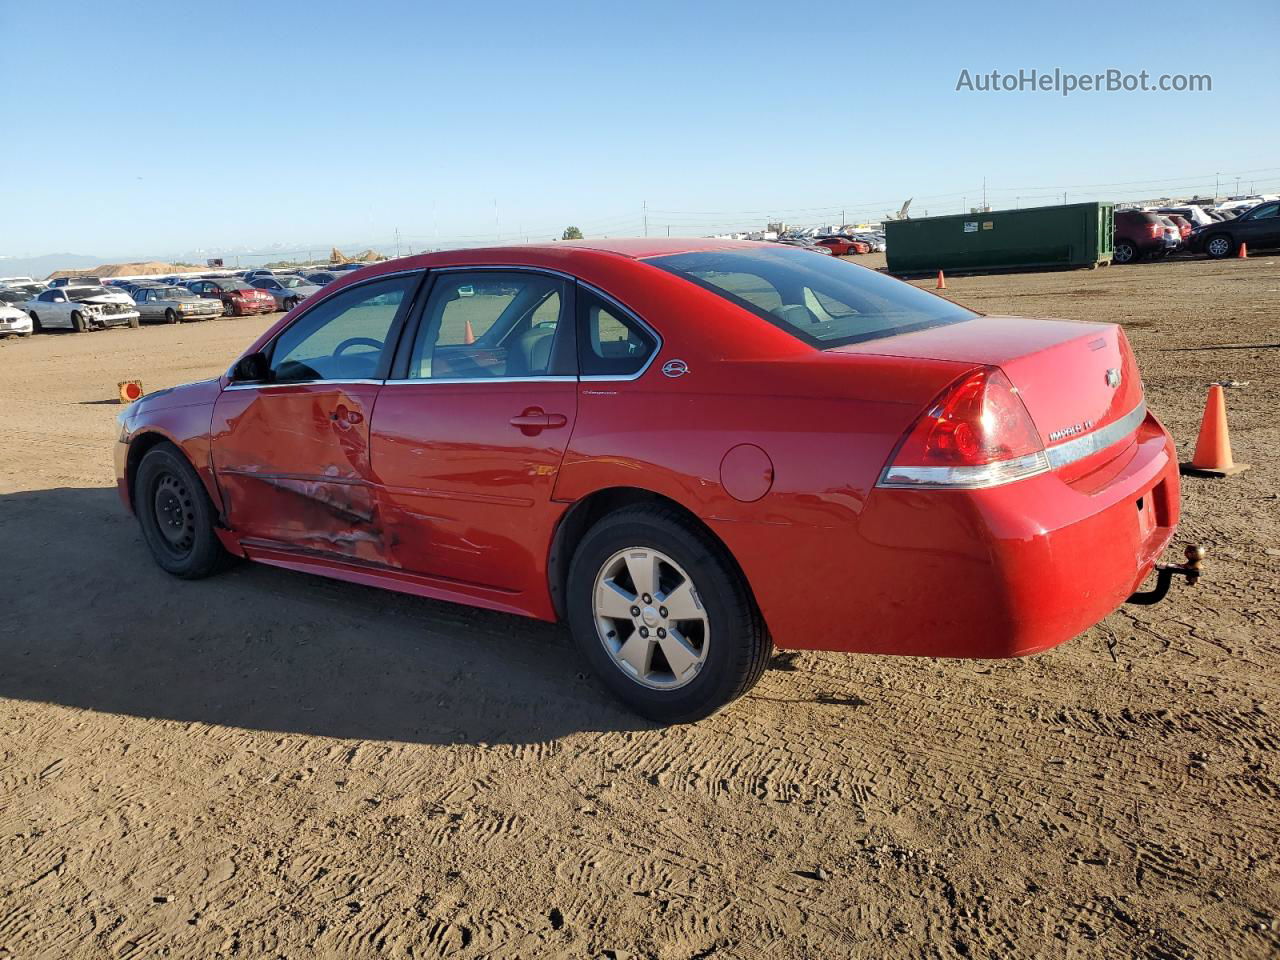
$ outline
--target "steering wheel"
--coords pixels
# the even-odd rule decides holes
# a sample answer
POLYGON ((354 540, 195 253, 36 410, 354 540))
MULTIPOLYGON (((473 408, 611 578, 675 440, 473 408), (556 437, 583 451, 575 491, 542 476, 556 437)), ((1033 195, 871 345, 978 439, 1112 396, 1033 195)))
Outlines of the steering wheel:
POLYGON ((345 340, 338 344, 333 352, 333 356, 337 357, 350 347, 359 346, 368 346, 372 347, 376 350, 381 351, 385 346, 384 342, 372 338, 364 337, 353 337, 345 340))

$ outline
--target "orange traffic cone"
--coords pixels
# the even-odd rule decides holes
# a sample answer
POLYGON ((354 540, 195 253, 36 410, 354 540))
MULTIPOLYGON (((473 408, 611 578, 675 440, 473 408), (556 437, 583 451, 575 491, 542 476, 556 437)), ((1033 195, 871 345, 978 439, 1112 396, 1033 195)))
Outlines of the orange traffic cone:
POLYGON ((1238 256, 1239 259, 1248 259, 1247 248, 1247 244, 1244 242, 1242 242, 1239 247, 1238 256))
POLYGON ((1212 384, 1209 389, 1201 427, 1194 455, 1190 462, 1180 464, 1180 471, 1185 474, 1213 477, 1224 477, 1244 472, 1250 465, 1234 463, 1232 456, 1227 423, 1224 390, 1220 384, 1212 384))
POLYGON ((946 284, 944 274, 942 270, 939 270, 937 274, 936 289, 946 289, 946 284))
POLYGON ((474 344, 476 340, 471 322, 467 320, 465 325, 464 344, 474 344))

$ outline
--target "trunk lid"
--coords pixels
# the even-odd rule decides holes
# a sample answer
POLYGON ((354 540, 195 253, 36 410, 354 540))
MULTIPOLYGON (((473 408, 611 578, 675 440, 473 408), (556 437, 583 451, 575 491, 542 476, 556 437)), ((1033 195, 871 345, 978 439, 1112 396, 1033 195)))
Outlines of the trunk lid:
MULTIPOLYGON (((1052 458, 1053 448, 1110 425, 1133 413, 1143 403, 1143 388, 1131 348, 1120 326, 1051 319, 998 316, 984 316, 958 323, 832 349, 832 353, 865 354, 935 360, 947 360, 999 367, 1014 385, 1052 458)), ((1118 454, 1124 447, 1117 446, 1111 453, 1118 454)))

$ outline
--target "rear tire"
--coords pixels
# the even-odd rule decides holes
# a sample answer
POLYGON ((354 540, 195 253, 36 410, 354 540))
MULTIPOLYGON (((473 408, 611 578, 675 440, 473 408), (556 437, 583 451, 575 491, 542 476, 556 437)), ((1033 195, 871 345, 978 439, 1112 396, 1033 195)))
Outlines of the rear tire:
POLYGON ((29 315, 32 321, 33 327, 33 332, 38 333, 44 332, 39 317, 35 312, 31 312, 29 315))
POLYGON ((744 579, 719 543, 677 511, 664 505, 626 507, 605 517, 587 532, 575 553, 569 570, 567 596, 569 624, 578 649, 607 687, 636 713, 662 723, 684 723, 704 718, 746 693, 761 677, 773 648, 765 624, 744 579), (651 586, 630 577, 631 561, 654 572, 651 586))
POLYGON ((1220 259, 1228 257, 1237 248, 1227 234, 1215 234, 1209 238, 1205 246, 1205 250, 1211 258, 1220 259))
POLYGON ((157 564, 168 573, 182 579, 200 579, 216 573, 229 559, 214 530, 215 509, 196 471, 175 446, 166 442, 157 445, 146 453, 138 467, 133 488, 134 507, 146 542, 157 564))
POLYGON ((1136 262, 1139 257, 1137 249, 1133 244, 1128 241, 1118 241, 1113 248, 1113 262, 1120 265, 1130 264, 1136 262))

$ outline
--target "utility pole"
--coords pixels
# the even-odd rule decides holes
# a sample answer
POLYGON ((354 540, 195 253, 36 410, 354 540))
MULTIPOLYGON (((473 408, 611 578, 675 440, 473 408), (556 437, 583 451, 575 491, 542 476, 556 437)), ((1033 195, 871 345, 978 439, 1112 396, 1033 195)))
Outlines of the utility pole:
POLYGON ((649 233, 648 229, 647 206, 647 200, 642 202, 642 212, 644 236, 648 237, 649 233))
POLYGON ((1068 194, 1064 190, 1063 199, 1063 205, 1067 205, 1067 200, 1068 194))
POLYGON ((984 212, 985 212, 988 206, 987 199, 986 177, 984 175, 983 182, 983 200, 982 204, 984 212))
POLYGON ((1215 202, 1218 198, 1219 194, 1219 185, 1220 173, 1215 172, 1215 191, 1214 196, 1215 202))
POLYGON ((670 225, 667 225, 666 230, 667 234, 667 238, 670 238, 671 234, 671 229, 670 225))

